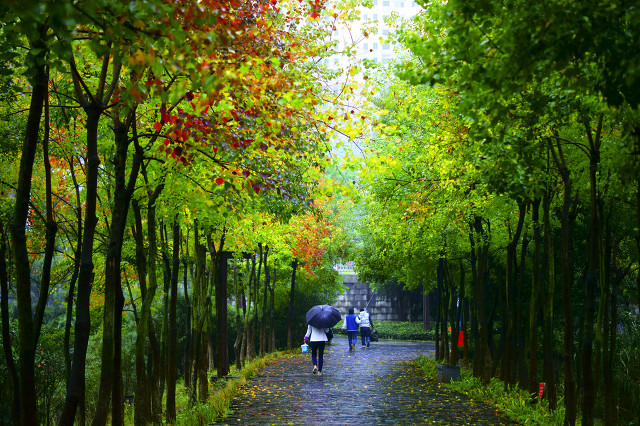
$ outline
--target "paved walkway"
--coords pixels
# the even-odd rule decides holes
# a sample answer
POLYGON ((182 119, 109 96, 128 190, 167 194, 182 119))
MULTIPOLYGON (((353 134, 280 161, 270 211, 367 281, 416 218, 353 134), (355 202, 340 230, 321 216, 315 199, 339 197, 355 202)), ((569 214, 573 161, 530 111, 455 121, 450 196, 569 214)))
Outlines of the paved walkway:
POLYGON ((271 424, 346 425, 359 424, 396 425, 432 424, 443 425, 490 425, 515 424, 504 417, 497 415, 496 410, 489 405, 470 401, 467 397, 446 388, 434 381, 424 379, 420 370, 408 361, 425 354, 434 353, 433 343, 385 341, 372 343, 370 348, 349 352, 345 336, 336 336, 333 343, 325 352, 323 375, 319 377, 313 374, 310 354, 295 354, 279 358, 260 370, 256 377, 243 387, 232 403, 233 414, 220 424, 271 424))

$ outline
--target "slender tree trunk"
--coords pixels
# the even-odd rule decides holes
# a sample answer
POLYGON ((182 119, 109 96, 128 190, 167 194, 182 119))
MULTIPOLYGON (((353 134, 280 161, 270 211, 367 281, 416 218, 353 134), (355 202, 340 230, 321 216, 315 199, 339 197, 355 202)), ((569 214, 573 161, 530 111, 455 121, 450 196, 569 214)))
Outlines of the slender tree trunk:
POLYGON ((474 223, 474 228, 476 232, 480 237, 480 244, 477 250, 477 260, 478 268, 474 294, 475 296, 477 322, 479 327, 479 351, 482 382, 486 385, 490 382, 493 364, 490 346, 490 322, 485 311, 486 309, 484 291, 485 293, 485 284, 488 273, 488 243, 486 234, 481 217, 476 217, 474 223))
MULTIPOLYGON (((448 360, 448 365, 457 367, 459 358, 458 340, 459 334, 459 315, 457 303, 458 297, 454 280, 453 280, 448 262, 445 262, 445 265, 447 273, 447 279, 450 295, 450 305, 449 310, 451 333, 451 349, 448 360)), ((464 279, 462 275, 460 279, 464 279)))
POLYGON ((529 239, 525 231, 522 242, 522 246, 520 256, 520 267, 518 271, 519 282, 516 288, 517 296, 517 310, 516 323, 517 327, 516 331, 517 351, 516 359, 519 387, 523 389, 527 389, 527 383, 528 375, 526 361, 526 353, 525 349, 526 345, 526 336, 523 318, 523 299, 525 283, 525 267, 527 255, 527 250, 529 243, 529 239))
POLYGON ((233 279, 234 287, 235 309, 236 335, 236 339, 234 343, 234 351, 236 370, 240 371, 242 367, 241 358, 241 348, 242 336, 243 332, 240 312, 242 301, 239 290, 238 283, 238 268, 237 261, 235 258, 233 261, 233 279))
POLYGON ((293 347, 292 333, 293 321, 293 313, 295 290, 295 283, 296 273, 298 265, 298 259, 294 259, 291 265, 292 269, 291 282, 290 296, 289 305, 289 311, 287 329, 287 348, 290 349, 293 347))
POLYGON ((85 362, 90 329, 90 318, 89 303, 94 275, 93 268, 93 247, 95 231, 97 222, 96 211, 98 169, 100 162, 97 150, 97 138, 98 124, 102 109, 97 106, 91 105, 85 108, 87 115, 87 157, 84 231, 82 237, 82 249, 80 269, 78 275, 76 305, 76 319, 75 324, 72 367, 67 387, 67 393, 59 425, 69 425, 73 424, 78 404, 83 400, 85 393, 85 362))
POLYGON ((260 321, 260 356, 264 356, 267 351, 267 333, 265 325, 267 318, 267 297, 269 286, 269 275, 267 267, 267 257, 269 254, 269 246, 264 246, 264 254, 260 256, 263 260, 264 264, 264 294, 262 300, 262 321, 260 321))
POLYGON ((196 264, 196 271, 193 291, 194 315, 195 319, 193 335, 193 346, 194 362, 192 387, 192 394, 194 398, 197 397, 202 402, 206 401, 208 395, 207 362, 207 337, 204 331, 207 319, 207 313, 211 301, 207 299, 206 264, 206 247, 200 241, 198 229, 198 224, 196 223, 194 229, 194 249, 196 264))
POLYGON ((181 239, 181 244, 183 239, 185 243, 185 250, 183 256, 183 287, 186 309, 185 334, 184 353, 184 360, 183 364, 184 374, 184 385, 187 389, 191 389, 191 376, 190 371, 192 363, 191 341, 192 329, 191 321, 192 319, 192 306, 189 299, 188 288, 189 248, 188 236, 189 232, 187 228, 187 235, 181 239))
POLYGON ((503 371, 503 378, 505 389, 515 383, 515 379, 513 375, 513 366, 515 355, 513 349, 515 349, 515 332, 517 315, 518 311, 515 306, 516 302, 516 264, 517 248, 525 219, 527 202, 523 200, 518 203, 519 212, 517 225, 511 241, 509 243, 507 249, 506 274, 506 305, 507 321, 503 371))
POLYGON ((545 265, 548 272, 548 277, 546 286, 542 300, 543 306, 543 380, 546 384, 545 391, 546 397, 549 402, 550 409, 555 410, 557 404, 556 381, 553 365, 553 327, 555 288, 555 260, 554 241, 551 229, 550 220, 550 207, 551 201, 549 192, 544 196, 543 205, 543 218, 545 241, 545 250, 547 254, 545 265))
POLYGON ((63 346, 65 363, 65 369, 68 387, 71 367, 70 342, 71 327, 73 318, 73 309, 75 294, 75 288, 79 273, 82 245, 82 205, 79 188, 73 168, 73 156, 69 161, 69 171, 73 181, 76 195, 76 206, 75 206, 77 225, 77 245, 74 254, 74 265, 72 275, 69 284, 69 289, 67 299, 65 330, 63 346))
POLYGON ((480 363, 481 359, 480 352, 480 344, 476 310, 477 310, 477 304, 475 299, 476 287, 478 279, 477 268, 476 246, 474 236, 474 222, 470 222, 469 225, 470 229, 469 236, 471 250, 470 251, 470 264, 472 273, 470 294, 472 295, 472 300, 470 308, 471 330, 471 334, 469 339, 469 343, 473 342, 474 356, 472 361, 473 377, 480 377, 481 373, 481 367, 480 363))
POLYGON ((583 390, 582 421, 584 426, 590 426, 594 424, 594 407, 597 391, 594 387, 593 364, 594 323, 595 311, 595 289, 598 283, 598 274, 600 254, 600 222, 597 209, 598 202, 597 187, 597 178, 600 156, 600 138, 603 118, 600 114, 595 137, 593 134, 589 123, 585 121, 585 127, 590 146, 590 166, 589 170, 590 190, 590 225, 589 229, 588 268, 585 279, 584 296, 584 339, 582 343, 582 354, 583 390))
POLYGON ((8 293, 9 283, 6 260, 7 258, 7 251, 5 226, 0 217, 0 298, 0 306, 2 318, 2 338, 5 360, 13 388, 13 394, 12 417, 14 424, 18 425, 20 422, 20 398, 18 373, 12 351, 9 317, 8 298, 8 293))
MULTIPOLYGON (((465 268, 461 260, 460 266, 461 284, 460 294, 461 300, 461 304, 460 306, 461 310, 462 326, 461 330, 464 341, 463 350, 463 362, 467 367, 469 364, 469 345, 468 322, 469 309, 468 308, 469 303, 469 299, 467 295, 466 286, 465 268)), ((428 296, 427 298, 423 298, 423 303, 428 300, 428 296)), ((428 314, 428 306, 426 311, 428 314)))
POLYGON ((538 391, 537 382, 537 365, 538 335, 537 331, 538 325, 538 317, 540 305, 540 278, 541 243, 541 227, 539 217, 539 211, 540 199, 535 199, 532 204, 532 217, 534 237, 534 249, 532 265, 532 270, 533 277, 531 291, 529 317, 529 359, 528 386, 529 394, 535 397, 538 391))
POLYGON ((561 256, 563 288, 563 306, 565 323, 563 353, 564 358, 565 394, 565 404, 566 410, 564 424, 573 426, 576 422, 577 412, 576 383, 573 368, 573 329, 570 297, 572 278, 572 265, 569 246, 572 235, 571 229, 572 221, 570 211, 572 192, 572 182, 559 140, 555 148, 549 138, 550 152, 558 168, 563 181, 563 202, 561 220, 561 236, 562 252, 561 256))
POLYGON ((179 259, 180 229, 176 218, 174 220, 172 230, 173 251, 172 254, 172 269, 170 294, 171 294, 169 309, 169 340, 167 374, 166 421, 170 424, 175 423, 176 417, 176 392, 177 370, 177 289, 179 273, 180 257, 179 259))
POLYGON ((258 261, 258 266, 256 278, 254 282, 254 293, 255 307, 253 311, 252 330, 252 341, 253 355, 257 356, 259 352, 259 348, 260 347, 256 348, 256 342, 259 346, 259 328, 258 323, 259 303, 259 296, 261 273, 261 268, 263 259, 262 252, 261 246, 258 261), (258 341, 255 341, 257 337, 258 341))
POLYGON ((272 268, 267 271, 273 270, 273 274, 274 274, 272 283, 270 287, 270 337, 269 352, 273 352, 276 350, 275 339, 275 321, 274 317, 275 309, 275 289, 277 278, 277 271, 272 264, 272 268))
POLYGON ((435 340, 435 357, 436 361, 441 361, 444 357, 444 353, 442 345, 442 337, 441 339, 442 329, 441 321, 442 315, 443 294, 442 285, 442 274, 439 261, 436 272, 436 287, 437 291, 436 308, 435 340))
POLYGON ((34 74, 32 82, 32 93, 21 156, 17 187, 15 193, 15 201, 13 217, 10 227, 15 269, 19 342, 18 349, 20 362, 18 367, 19 381, 16 391, 20 393, 20 424, 29 425, 38 423, 35 381, 35 350, 37 339, 32 310, 31 287, 31 267, 28 255, 26 232, 31 190, 31 184, 38 141, 38 135, 44 103, 47 96, 47 76, 45 68, 46 48, 44 40, 47 28, 39 26, 39 39, 30 43, 30 50, 34 58, 34 74))
POLYGON ((255 256, 252 256, 251 261, 251 266, 249 276, 249 280, 247 286, 247 297, 245 317, 245 333, 244 337, 245 357, 246 361, 251 361, 254 355, 253 348, 252 323, 252 310, 255 309, 254 295, 253 291, 254 287, 253 283, 256 278, 256 267, 255 256))
POLYGON ((136 259, 138 280, 142 303, 140 310, 140 314, 137 322, 136 337, 135 364, 136 368, 136 381, 134 421, 136 425, 144 425, 151 422, 151 405, 150 392, 148 392, 147 371, 145 364, 145 353, 148 330, 150 305, 152 298, 151 293, 155 293, 155 288, 147 290, 146 267, 146 257, 144 251, 144 235, 142 227, 142 218, 140 208, 137 200, 133 200, 132 205, 135 218, 135 225, 132 230, 136 244, 136 259))
MULTIPOLYGON (((98 168, 100 163, 97 147, 99 121, 104 109, 104 105, 108 104, 116 85, 111 83, 109 90, 105 91, 111 55, 104 55, 96 93, 91 96, 91 102, 87 101, 82 89, 81 78, 76 68, 75 59, 72 55, 70 62, 75 93, 87 116, 86 123, 87 134, 85 220, 81 264, 78 279, 78 291, 76 303, 76 319, 73 363, 67 389, 67 394, 59 424, 72 424, 79 401, 84 397, 85 363, 90 326, 89 302, 92 282, 94 277, 93 266, 93 243, 97 221, 96 212, 98 168)), ((94 423, 99 425, 103 424, 107 417, 111 392, 111 382, 103 384, 101 377, 101 385, 99 401, 94 414, 94 423)), ((119 80, 121 65, 114 62, 111 78, 113 83, 119 80)), ((104 326, 112 326, 113 322, 104 326)))

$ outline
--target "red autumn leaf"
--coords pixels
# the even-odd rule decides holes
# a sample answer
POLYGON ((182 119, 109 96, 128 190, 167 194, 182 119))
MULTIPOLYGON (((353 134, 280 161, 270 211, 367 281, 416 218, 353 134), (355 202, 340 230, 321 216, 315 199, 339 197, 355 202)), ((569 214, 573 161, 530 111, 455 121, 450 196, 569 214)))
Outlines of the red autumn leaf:
POLYGON ((162 124, 159 122, 155 122, 153 125, 154 130, 157 132, 159 132, 161 129, 162 128, 162 124))
POLYGON ((218 177, 219 178, 216 178, 215 182, 217 183, 215 184, 222 185, 224 182, 224 178, 220 177, 218 177))

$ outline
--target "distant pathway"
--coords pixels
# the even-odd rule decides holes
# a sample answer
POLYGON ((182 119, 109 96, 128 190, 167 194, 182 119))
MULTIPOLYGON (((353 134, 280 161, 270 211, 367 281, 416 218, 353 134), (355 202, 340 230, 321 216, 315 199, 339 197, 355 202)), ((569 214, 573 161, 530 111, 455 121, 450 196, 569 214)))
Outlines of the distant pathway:
POLYGON ((412 425, 418 424, 459 425, 497 425, 514 423, 496 413, 496 409, 489 405, 470 401, 467 397, 446 388, 434 381, 424 379, 420 370, 409 362, 418 356, 433 353, 434 344, 417 342, 383 341, 372 343, 370 349, 362 349, 358 346, 355 352, 349 353, 345 336, 336 336, 333 343, 325 352, 323 375, 319 377, 311 373, 312 366, 309 354, 295 354, 279 358, 260 370, 255 378, 243 388, 232 404, 233 414, 222 423, 231 425, 260 424, 353 425, 357 424, 412 425))

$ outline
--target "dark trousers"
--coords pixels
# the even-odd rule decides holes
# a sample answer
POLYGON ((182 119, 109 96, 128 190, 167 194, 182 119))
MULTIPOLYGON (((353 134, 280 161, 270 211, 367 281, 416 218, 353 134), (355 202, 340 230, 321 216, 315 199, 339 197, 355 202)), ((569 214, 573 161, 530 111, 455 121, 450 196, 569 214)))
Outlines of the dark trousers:
POLYGON ((315 365, 318 367, 318 371, 322 371, 323 363, 323 356, 326 342, 322 341, 311 341, 309 343, 311 347, 313 365, 315 365))
POLYGON ((362 346, 369 346, 370 338, 370 327, 362 327, 360 328, 361 336, 362 346))

